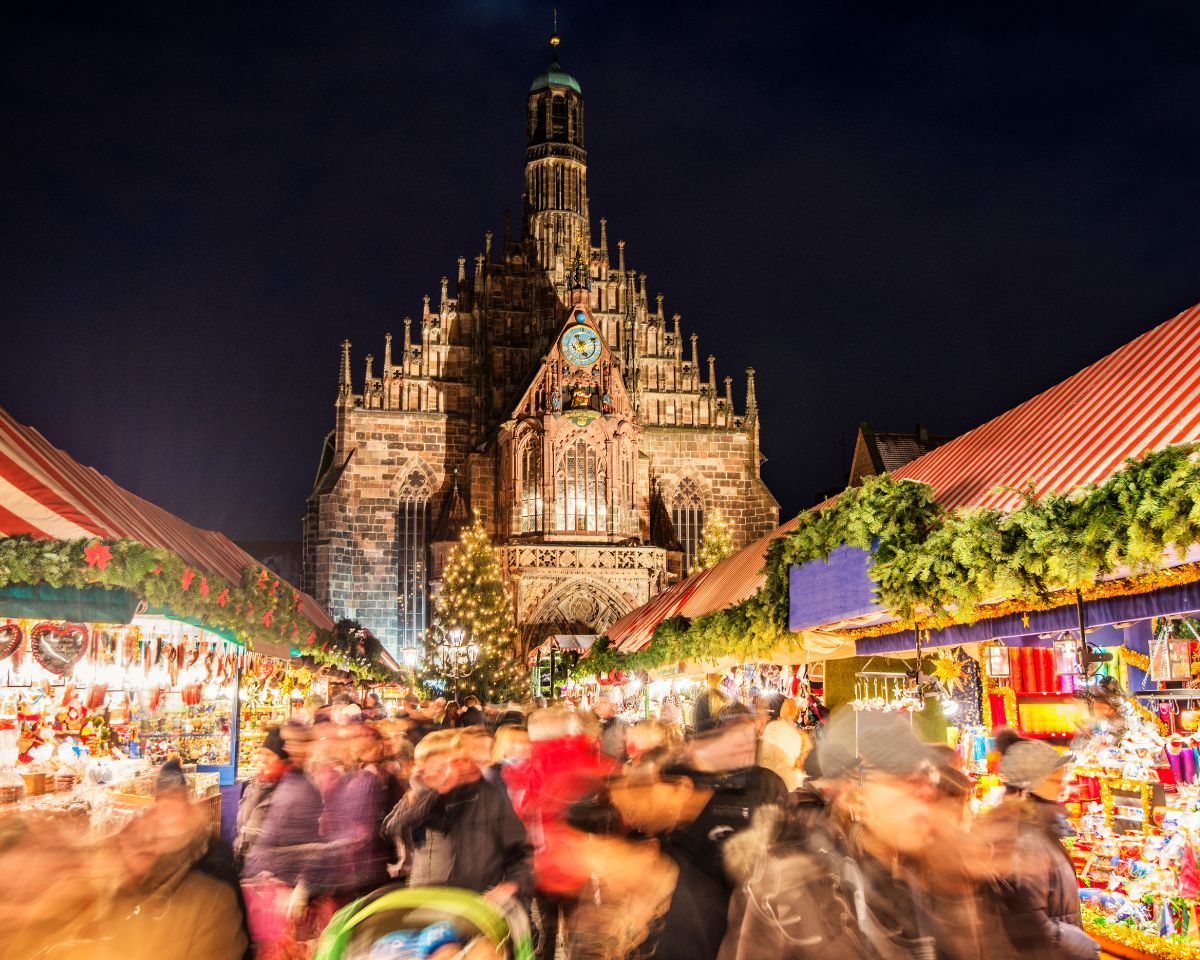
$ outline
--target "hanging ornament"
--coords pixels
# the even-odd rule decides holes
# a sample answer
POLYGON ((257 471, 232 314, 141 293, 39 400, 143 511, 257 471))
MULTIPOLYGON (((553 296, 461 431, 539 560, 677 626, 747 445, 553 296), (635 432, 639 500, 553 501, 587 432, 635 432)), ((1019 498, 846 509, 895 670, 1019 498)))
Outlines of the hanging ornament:
POLYGON ((112 557, 110 548, 106 545, 97 541, 84 549, 84 554, 87 566, 93 568, 103 571, 112 557))
POLYGON ((269 596, 273 598, 277 595, 277 593, 279 586, 279 581, 272 581, 269 591, 269 596))
POLYGON ((228 588, 223 588, 217 596, 217 603, 220 607, 225 608, 229 593, 228 588))
POLYGON ((0 626, 0 660, 6 659, 13 654, 22 646, 24 639, 24 633, 20 626, 17 622, 10 620, 0 626))
POLYGON ((952 693, 956 692, 964 677, 964 665, 957 650, 947 654, 940 654, 934 659, 933 676, 944 684, 947 690, 952 693))
POLYGON ((268 572, 264 569, 260 573, 257 580, 257 585, 259 589, 266 589, 269 578, 268 572))
POLYGON ((273 611, 269 609, 263 614, 262 620, 262 624, 267 627, 271 626, 273 611))
POLYGON ((88 642, 88 630, 83 624, 42 622, 33 627, 30 632, 31 647, 34 658, 43 669, 58 676, 64 676, 85 654, 88 642))
POLYGON ((202 576, 200 582, 198 590, 201 596, 207 596, 209 593, 209 588, 206 576, 202 576))
POLYGON ((195 572, 186 568, 179 581, 184 592, 188 591, 195 576, 195 572))

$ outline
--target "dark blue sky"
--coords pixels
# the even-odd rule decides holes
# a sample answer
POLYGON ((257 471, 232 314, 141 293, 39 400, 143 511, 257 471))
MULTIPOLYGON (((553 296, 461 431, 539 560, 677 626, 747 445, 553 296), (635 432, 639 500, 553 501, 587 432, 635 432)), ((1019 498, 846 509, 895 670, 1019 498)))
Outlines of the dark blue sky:
MULTIPOLYGON (((766 477, 788 515, 840 480, 858 420, 882 429, 968 430, 1200 299, 1200 10, 1194 3, 961 6, 855 3, 686 5, 589 2, 559 5, 563 65, 579 78, 586 96, 591 208, 667 302, 743 393, 743 368, 758 368, 766 477)), ((331 427, 339 340, 355 341, 355 371, 429 292, 520 204, 524 95, 548 58, 549 4, 484 2, 239 4, 215 2, 72 10, 45 4, 3 28, 0 283, 4 330, 0 403, 82 461, 193 522, 243 538, 295 538, 324 434, 331 427)))

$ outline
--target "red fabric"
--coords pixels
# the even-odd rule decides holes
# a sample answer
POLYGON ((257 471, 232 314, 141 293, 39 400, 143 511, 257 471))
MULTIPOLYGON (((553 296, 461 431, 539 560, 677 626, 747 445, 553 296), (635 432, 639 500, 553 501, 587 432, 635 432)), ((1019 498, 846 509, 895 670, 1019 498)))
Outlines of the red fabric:
POLYGON ((1002 694, 994 693, 988 693, 991 712, 993 729, 1004 726, 1015 724, 1016 718, 1009 718, 1006 714, 1004 698, 1002 694))
POLYGON ((530 759, 505 768, 503 774, 514 808, 525 824, 534 848, 534 875, 539 890, 551 893, 574 893, 590 880, 590 873, 581 864, 581 859, 574 847, 585 839, 583 834, 566 825, 566 814, 570 805, 597 789, 616 766, 613 760, 600 753, 595 742, 584 736, 573 736, 546 741, 534 741, 530 759))

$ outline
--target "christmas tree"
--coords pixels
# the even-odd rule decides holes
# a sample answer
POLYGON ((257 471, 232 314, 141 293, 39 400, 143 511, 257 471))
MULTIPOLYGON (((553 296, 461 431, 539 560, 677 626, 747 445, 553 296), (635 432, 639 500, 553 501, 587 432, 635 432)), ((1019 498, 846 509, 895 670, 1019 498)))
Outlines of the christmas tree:
POLYGON ((465 528, 448 558, 440 591, 434 601, 434 619, 426 634, 423 682, 434 694, 462 699, 473 693, 483 702, 500 702, 524 696, 528 683, 518 656, 511 597, 500 573, 498 558, 478 514, 472 526, 465 528))
POLYGON ((732 541, 729 526, 719 509, 713 509, 706 519, 695 563, 691 571, 693 573, 713 566, 733 552, 732 541))

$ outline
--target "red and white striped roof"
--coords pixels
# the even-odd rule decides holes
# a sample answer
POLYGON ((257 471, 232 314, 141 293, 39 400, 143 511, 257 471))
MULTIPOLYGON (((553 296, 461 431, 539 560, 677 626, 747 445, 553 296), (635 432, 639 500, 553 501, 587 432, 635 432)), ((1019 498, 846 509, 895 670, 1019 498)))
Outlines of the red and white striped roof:
MULTIPOLYGON (((20 424, 0 407, 0 536, 29 535, 46 539, 132 539, 151 546, 167 549, 198 569, 222 576, 234 583, 240 583, 243 569, 263 566, 221 533, 199 529, 161 508, 129 492, 93 468, 83 466, 48 442, 36 429, 20 424)), ((301 611, 318 628, 331 629, 332 620, 312 597, 302 594, 301 611)))
POLYGON ((1011 509, 1020 503, 1020 495, 1003 487, 1018 489, 1032 483, 1039 494, 1068 491, 1104 481, 1118 470, 1123 461, 1170 445, 1200 439, 1200 308, 1199 304, 1156 327, 1059 384, 893 472, 892 477, 922 481, 933 486, 938 500, 945 508, 976 507, 1011 509))
MULTIPOLYGON (((1166 446, 1200 439, 1200 308, 1198 304, 1156 327, 1059 384, 892 472, 892 477, 930 483, 944 508, 983 507, 1010 510, 1022 501, 1017 491, 1032 483, 1039 494, 1070 491, 1106 480, 1128 459, 1166 446)), ((607 634, 624 651, 646 647, 656 626, 670 615, 699 616, 742 601, 761 588, 767 543, 794 527, 793 520, 713 567, 680 582, 614 624, 607 634)))

